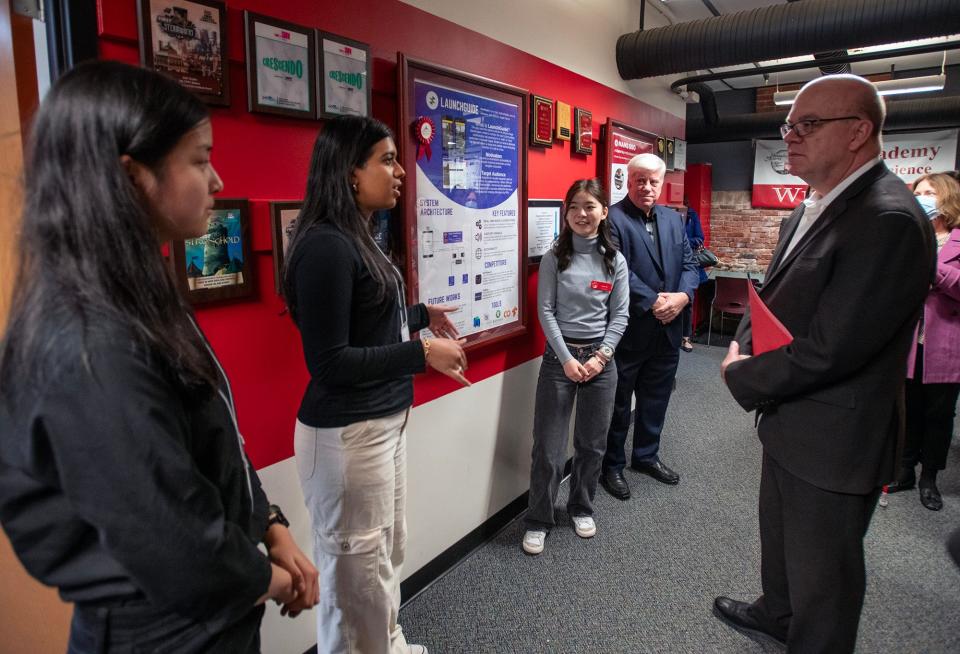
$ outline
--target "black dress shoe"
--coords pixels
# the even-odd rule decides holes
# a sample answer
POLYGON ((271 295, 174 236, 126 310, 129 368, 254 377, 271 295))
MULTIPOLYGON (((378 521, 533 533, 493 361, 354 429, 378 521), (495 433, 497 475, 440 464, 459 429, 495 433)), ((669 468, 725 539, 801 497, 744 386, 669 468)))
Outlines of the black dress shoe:
POLYGON ((622 471, 614 470, 601 472, 600 481, 602 486, 613 496, 618 499, 625 500, 630 498, 630 490, 622 471))
POLYGON ((728 597, 720 596, 714 600, 714 615, 737 630, 748 635, 755 635, 769 640, 782 646, 786 645, 785 637, 781 637, 766 630, 750 612, 750 604, 734 600, 728 597))
POLYGON ((919 492, 922 505, 926 508, 933 511, 938 511, 942 509, 943 505, 942 497, 936 485, 921 485, 919 492))
POLYGON ((680 475, 666 466, 658 459, 654 461, 636 464, 631 464, 630 468, 645 475, 646 474, 663 483, 671 485, 676 485, 680 479, 680 475))

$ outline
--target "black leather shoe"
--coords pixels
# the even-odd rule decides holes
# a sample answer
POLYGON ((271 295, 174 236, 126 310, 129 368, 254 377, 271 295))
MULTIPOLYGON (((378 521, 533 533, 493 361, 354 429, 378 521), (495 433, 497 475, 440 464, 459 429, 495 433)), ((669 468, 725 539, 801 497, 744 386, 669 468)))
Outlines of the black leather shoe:
POLYGON ((666 466, 658 459, 652 462, 636 464, 631 464, 630 468, 645 475, 646 474, 665 484, 676 485, 680 479, 680 475, 666 466))
POLYGON ((919 491, 921 504, 926 508, 933 511, 938 511, 942 509, 943 505, 942 497, 936 485, 922 485, 919 491))
POLYGON ((751 636, 759 636, 782 646, 786 645, 785 638, 776 635, 766 630, 750 612, 750 604, 734 600, 728 597, 720 596, 714 600, 714 615, 737 630, 751 636))
POLYGON ((618 499, 625 500, 629 499, 631 494, 629 487, 623 475, 622 471, 614 470, 601 472, 600 481, 602 486, 614 497, 618 499))

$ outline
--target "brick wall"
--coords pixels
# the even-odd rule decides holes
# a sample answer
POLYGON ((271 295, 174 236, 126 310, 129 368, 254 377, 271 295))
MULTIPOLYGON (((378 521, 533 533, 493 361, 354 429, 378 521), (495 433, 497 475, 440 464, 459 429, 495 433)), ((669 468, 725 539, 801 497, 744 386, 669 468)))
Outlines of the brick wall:
POLYGON ((751 191, 719 191, 712 194, 712 212, 710 220, 710 242, 708 246, 719 258, 724 268, 754 272, 764 272, 769 264, 778 237, 780 222, 791 214, 791 210, 764 209, 751 208, 751 191))

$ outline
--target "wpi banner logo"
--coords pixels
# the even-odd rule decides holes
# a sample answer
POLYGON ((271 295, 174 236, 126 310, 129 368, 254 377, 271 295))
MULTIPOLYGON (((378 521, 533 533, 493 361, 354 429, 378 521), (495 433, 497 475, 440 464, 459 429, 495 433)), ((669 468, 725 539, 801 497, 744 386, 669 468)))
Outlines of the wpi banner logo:
POLYGON ((786 144, 781 140, 756 140, 755 145, 755 157, 752 199, 752 206, 760 208, 774 208, 793 209, 806 197, 807 185, 803 180, 788 173, 786 167, 787 159, 786 144))

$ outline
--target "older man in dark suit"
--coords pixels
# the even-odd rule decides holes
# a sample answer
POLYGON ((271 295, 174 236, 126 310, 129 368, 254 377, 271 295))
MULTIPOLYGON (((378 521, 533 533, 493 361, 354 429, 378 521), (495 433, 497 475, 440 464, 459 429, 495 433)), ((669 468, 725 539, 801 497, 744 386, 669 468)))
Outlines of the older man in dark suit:
POLYGON ((630 160, 627 169, 627 196, 610 208, 608 218, 612 233, 628 263, 630 292, 629 323, 615 354, 618 376, 613 420, 609 430, 600 483, 614 496, 628 500, 631 491, 623 475, 626 459, 624 449, 631 416, 631 396, 636 395, 633 447, 630 458, 630 467, 667 484, 678 484, 679 475, 661 462, 658 454, 662 428, 677 369, 682 332, 681 310, 689 303, 699 282, 698 269, 688 242, 683 221, 676 211, 656 203, 661 193, 666 167, 662 159, 652 154, 641 154, 630 160))
POLYGON ((720 369, 735 400, 747 410, 757 410, 763 453, 760 492, 761 579, 763 594, 751 604, 720 596, 713 602, 717 616, 740 630, 763 634, 785 644, 791 653, 853 652, 865 590, 864 539, 883 484, 893 480, 898 459, 907 353, 934 270, 933 231, 904 183, 889 171, 879 157, 884 107, 872 84, 857 76, 839 75, 816 79, 801 90, 781 131, 787 146, 789 170, 809 183, 812 193, 781 226, 780 237, 760 296, 793 335, 792 344, 751 357, 751 320, 744 319, 720 369))

